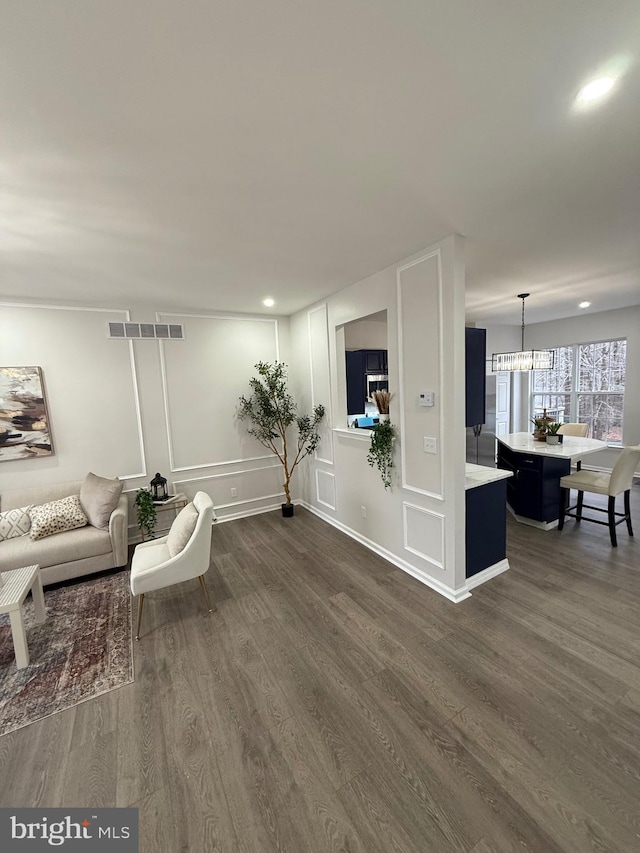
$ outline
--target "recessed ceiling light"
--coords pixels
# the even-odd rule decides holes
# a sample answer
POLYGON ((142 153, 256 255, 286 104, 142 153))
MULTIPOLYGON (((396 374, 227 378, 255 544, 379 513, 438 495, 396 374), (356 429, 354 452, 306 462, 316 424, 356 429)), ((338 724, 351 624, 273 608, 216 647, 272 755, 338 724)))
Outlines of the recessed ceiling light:
POLYGON ((615 84, 615 79, 609 76, 605 76, 593 80, 586 84, 579 92, 576 99, 577 103, 586 104, 591 103, 599 100, 609 93, 615 84))
POLYGON ((583 301, 581 302, 580 302, 578 307, 582 309, 584 309, 590 307, 591 303, 592 302, 587 301, 583 301))
POLYGON ((268 297, 263 300, 263 304, 264 306, 269 308, 274 306, 276 301, 272 298, 268 297))

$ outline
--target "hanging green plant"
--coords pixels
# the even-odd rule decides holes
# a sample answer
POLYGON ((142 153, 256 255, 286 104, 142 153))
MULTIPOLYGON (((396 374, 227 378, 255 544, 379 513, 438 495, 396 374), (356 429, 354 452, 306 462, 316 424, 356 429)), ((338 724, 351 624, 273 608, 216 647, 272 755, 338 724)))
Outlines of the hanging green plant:
POLYGON ((367 457, 367 461, 371 467, 377 467, 380 473, 385 489, 391 488, 391 480, 392 470, 394 466, 393 459, 393 443, 395 436, 395 429, 390 421, 383 421, 371 429, 371 442, 367 457))
POLYGON ((157 518, 156 508, 153 502, 153 497, 151 493, 145 489, 141 489, 137 491, 134 501, 137 512, 137 519, 138 525, 142 533, 147 535, 148 538, 154 538, 154 531, 157 518))

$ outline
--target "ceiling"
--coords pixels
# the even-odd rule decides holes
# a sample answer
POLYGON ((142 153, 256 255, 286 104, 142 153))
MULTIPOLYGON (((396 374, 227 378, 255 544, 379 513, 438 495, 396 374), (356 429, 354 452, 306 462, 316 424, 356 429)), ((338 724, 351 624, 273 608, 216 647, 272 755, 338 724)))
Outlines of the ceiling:
POLYGON ((154 309, 262 311, 261 298, 274 296, 277 314, 289 314, 456 231, 467 238, 467 320, 476 322, 520 324, 519 292, 528 290, 527 323, 577 314, 579 300, 590 299, 592 312, 640 303, 640 4, 635 0, 539 0, 535 3, 480 0, 204 0, 182 3, 177 0, 3 1, 0 37, 0 295, 108 305, 152 305, 154 309), (611 97, 596 109, 577 113, 572 101, 583 83, 611 70, 622 75, 611 97))

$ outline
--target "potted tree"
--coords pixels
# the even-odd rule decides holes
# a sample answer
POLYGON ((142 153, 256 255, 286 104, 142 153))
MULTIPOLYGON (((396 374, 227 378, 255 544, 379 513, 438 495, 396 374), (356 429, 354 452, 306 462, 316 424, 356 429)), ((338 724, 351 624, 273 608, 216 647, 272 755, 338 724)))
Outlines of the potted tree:
POLYGON ((387 420, 381 422, 373 427, 371 431, 371 442, 367 457, 367 460, 370 466, 377 467, 380 473, 385 489, 391 488, 391 480, 392 470, 394 466, 393 461, 393 442, 395 438, 395 429, 391 422, 387 420))
POLYGON ((258 376, 250 379, 251 396, 240 396, 238 415, 240 419, 248 422, 247 432, 278 458, 283 468, 285 501, 282 505, 282 513, 286 518, 294 515, 294 509, 290 492, 291 479, 295 469, 302 460, 316 449, 320 441, 318 427, 325 413, 323 405, 316 405, 312 415, 297 415, 297 406, 287 387, 287 365, 279 362, 272 363, 260 362, 255 365, 258 376), (294 424, 298 431, 291 447, 291 436, 286 433, 294 424))

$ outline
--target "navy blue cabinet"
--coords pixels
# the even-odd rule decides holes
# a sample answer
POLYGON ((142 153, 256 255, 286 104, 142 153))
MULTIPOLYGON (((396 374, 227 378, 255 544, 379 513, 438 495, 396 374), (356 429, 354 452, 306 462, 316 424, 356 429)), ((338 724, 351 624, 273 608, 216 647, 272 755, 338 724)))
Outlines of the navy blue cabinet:
MULTIPOLYGON (((388 371, 387 358, 387 350, 356 350, 358 351, 346 351, 347 411, 349 415, 365 413, 365 403, 367 396, 367 376, 386 376, 388 371)), ((375 387, 388 387, 385 383, 379 384, 375 387)))
POLYGON ((570 472, 570 460, 530 453, 513 451, 498 441, 498 468, 513 471, 514 477, 507 479, 507 501, 516 515, 542 522, 549 523, 558 519, 560 503, 560 478, 570 472))
POLYGON ((486 369, 486 330, 477 328, 465 327, 465 426, 472 426, 485 423, 486 369))
POLYGON ((504 560, 506 556, 506 503, 505 499, 506 485, 513 478, 509 478, 466 490, 466 578, 470 577, 504 560))
POLYGON ((362 414, 365 412, 365 388, 366 386, 364 364, 364 351, 346 351, 347 407, 347 415, 362 414))

